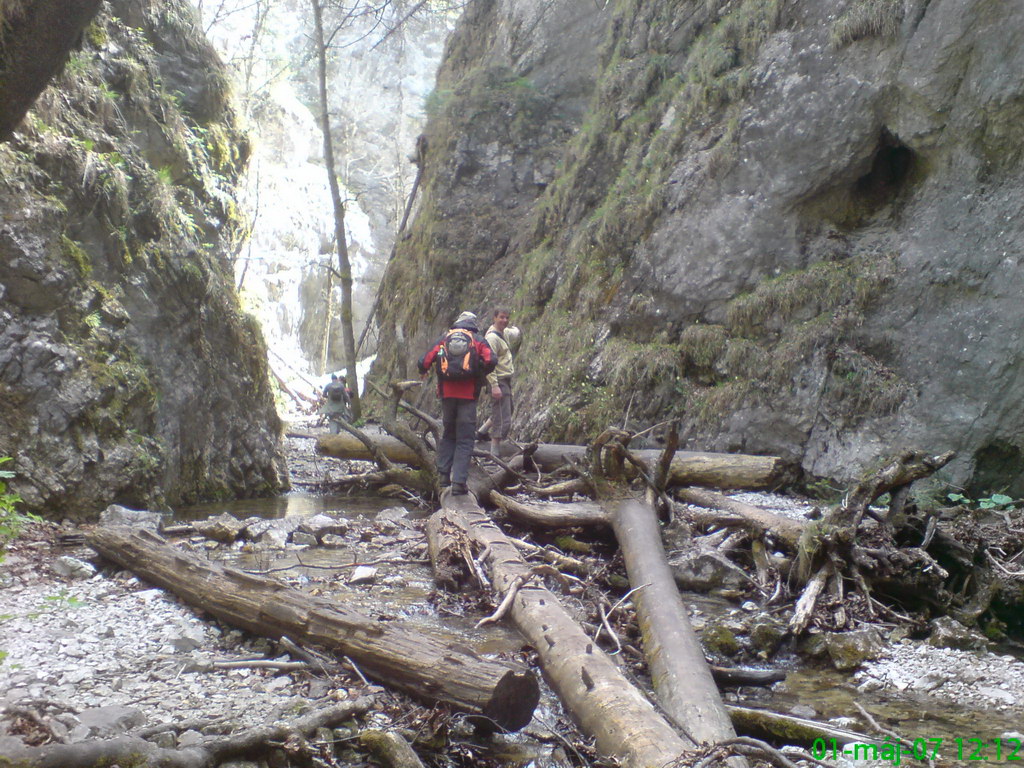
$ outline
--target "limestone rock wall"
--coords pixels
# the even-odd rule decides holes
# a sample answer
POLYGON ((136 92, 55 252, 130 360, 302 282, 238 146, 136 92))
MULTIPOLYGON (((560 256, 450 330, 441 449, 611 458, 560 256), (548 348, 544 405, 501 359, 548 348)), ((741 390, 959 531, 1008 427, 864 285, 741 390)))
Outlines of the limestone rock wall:
POLYGON ((436 92, 445 101, 429 122, 428 186, 415 226, 384 282, 389 300, 379 374, 400 368, 459 310, 509 303, 526 333, 520 360, 518 427, 522 436, 583 440, 609 423, 643 426, 678 416, 690 447, 783 454, 812 474, 847 480, 880 455, 904 446, 959 451, 945 478, 979 493, 996 489, 1024 492, 1021 351, 1022 133, 1024 129, 1024 8, 1010 0, 741 0, 537 4, 483 0, 471 6, 448 49, 436 92))
POLYGON ((235 207, 234 182, 248 155, 245 137, 235 125, 224 68, 203 38, 191 7, 183 2, 108 2, 59 76, 44 93, 12 139, 0 146, 0 452, 14 457, 12 489, 22 496, 25 509, 53 516, 88 519, 112 502, 138 506, 275 492, 288 485, 261 335, 255 322, 240 312, 232 287, 230 261, 244 223, 235 207))

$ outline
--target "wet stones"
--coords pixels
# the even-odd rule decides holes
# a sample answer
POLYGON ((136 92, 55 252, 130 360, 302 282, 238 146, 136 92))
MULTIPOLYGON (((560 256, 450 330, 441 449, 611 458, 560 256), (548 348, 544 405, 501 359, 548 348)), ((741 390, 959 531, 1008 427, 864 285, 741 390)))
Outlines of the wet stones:
POLYGON ((70 738, 74 741, 81 741, 89 738, 114 736, 126 733, 133 729, 142 725, 146 722, 146 717, 139 708, 120 705, 107 705, 84 710, 77 715, 78 723, 71 731, 70 738))
POLYGON ((709 653, 722 658, 730 658, 735 656, 741 651, 741 644, 733 630, 718 622, 709 622, 701 635, 701 642, 709 653))
POLYGON ((951 617, 939 617, 929 622, 932 630, 927 642, 934 647, 950 648, 964 650, 974 649, 979 650, 988 648, 988 640, 979 633, 968 628, 951 617))
POLYGON ((322 514, 318 514, 302 519, 298 527, 298 531, 309 535, 321 542, 326 535, 343 536, 348 533, 351 528, 350 522, 344 518, 336 518, 322 514))
POLYGON ((194 524, 195 530, 206 538, 225 543, 233 542, 242 535, 248 525, 248 521, 242 521, 225 512, 217 516, 194 524))
POLYGON ((268 519, 255 517, 239 520, 226 512, 193 524, 194 532, 212 542, 230 544, 240 541, 254 542, 269 548, 284 548, 290 544, 305 547, 313 547, 323 544, 330 546, 342 546, 352 527, 348 519, 319 514, 308 517, 292 516, 268 519))
POLYGON ((282 518, 259 520, 247 526, 245 534, 248 539, 272 546, 283 547, 288 543, 292 533, 298 529, 302 521, 296 517, 286 517, 282 518))
MULTIPOLYGON (((142 590, 136 578, 114 577, 77 581, 63 588, 60 583, 42 582, 4 592, 4 612, 11 615, 4 624, 3 649, 8 655, 0 669, 0 710, 29 701, 48 701, 53 706, 42 714, 62 725, 71 741, 121 734, 143 724, 150 726, 180 720, 183 712, 210 719, 227 717, 243 726, 256 726, 274 718, 274 713, 293 704, 303 691, 293 680, 282 686, 267 685, 277 677, 272 671, 249 669, 216 670, 213 661, 235 656, 243 658, 269 651, 271 643, 263 638, 248 640, 241 631, 222 632, 159 589, 142 590), (64 588, 68 593, 67 600, 49 600, 64 588)), ((5 735, 5 721, 0 717, 0 741, 5 735)))
POLYGON ((836 670, 849 670, 855 668, 867 660, 876 658, 880 654, 884 647, 883 641, 877 630, 870 628, 841 633, 826 633, 825 642, 828 653, 836 670))
POLYGON ((767 615, 756 617, 749 628, 749 639, 751 648, 760 658, 770 658, 778 651, 786 637, 788 629, 784 622, 767 615))
POLYGON ((100 515, 99 521, 100 525, 125 525, 135 528, 144 528, 155 532, 159 531, 162 522, 166 517, 160 513, 143 510, 133 510, 117 504, 111 504, 100 515))
POLYGON ((376 580, 377 574, 377 569, 371 566, 365 566, 361 565, 354 569, 348 580, 348 584, 352 585, 371 584, 376 580))
POLYGON ((875 659, 867 661, 853 676, 861 691, 886 690, 923 692, 934 698, 950 702, 960 707, 986 706, 1002 710, 1024 711, 1024 662, 1007 655, 998 655, 984 651, 937 647, 929 644, 906 641, 890 645, 875 659))
POLYGON ((68 556, 62 556, 57 559, 52 566, 54 573, 60 576, 73 579, 87 579, 92 577, 97 573, 96 568, 92 565, 76 558, 68 556))
POLYGON ((669 562, 677 585, 683 589, 716 594, 722 591, 733 592, 744 586, 750 581, 744 571, 718 552, 695 550, 681 550, 670 555, 669 562))

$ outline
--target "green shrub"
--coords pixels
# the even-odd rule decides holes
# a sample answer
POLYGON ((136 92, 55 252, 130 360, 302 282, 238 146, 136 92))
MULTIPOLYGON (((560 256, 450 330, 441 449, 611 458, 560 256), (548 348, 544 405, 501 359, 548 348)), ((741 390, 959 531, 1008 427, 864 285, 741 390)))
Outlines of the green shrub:
MULTIPOLYGON (((37 522, 42 519, 32 514, 19 512, 15 506, 22 500, 17 494, 9 493, 5 481, 14 477, 14 473, 8 470, 0 469, 0 563, 4 558, 7 543, 16 538, 20 533, 25 523, 30 522, 37 522)), ((10 461, 10 457, 0 457, 0 465, 10 461)))

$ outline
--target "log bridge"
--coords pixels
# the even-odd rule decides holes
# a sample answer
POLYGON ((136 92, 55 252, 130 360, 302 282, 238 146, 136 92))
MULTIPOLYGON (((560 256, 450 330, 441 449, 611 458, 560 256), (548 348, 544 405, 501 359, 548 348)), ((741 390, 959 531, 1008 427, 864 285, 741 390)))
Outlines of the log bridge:
POLYGON ((295 642, 313 644, 350 657, 370 678, 429 702, 443 702, 474 716, 479 726, 515 731, 529 723, 540 697, 537 677, 525 666, 478 656, 464 646, 418 630, 412 631, 397 621, 377 619, 263 577, 237 571, 182 552, 152 532, 120 526, 95 528, 88 536, 88 543, 102 556, 228 624, 277 640, 285 635, 295 642))

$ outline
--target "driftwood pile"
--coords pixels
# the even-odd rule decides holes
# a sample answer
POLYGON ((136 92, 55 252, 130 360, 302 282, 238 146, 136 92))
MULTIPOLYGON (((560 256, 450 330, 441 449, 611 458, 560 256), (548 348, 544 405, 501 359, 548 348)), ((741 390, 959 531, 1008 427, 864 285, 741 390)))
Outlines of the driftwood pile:
MULTIPOLYGON (((858 483, 836 507, 815 520, 786 517, 726 497, 723 489, 776 489, 788 481, 786 464, 777 458, 677 451, 675 430, 670 430, 664 451, 631 451, 631 434, 610 428, 589 446, 532 445, 499 458, 482 453, 470 476, 470 496, 441 494, 432 457, 440 425, 402 399, 414 383, 394 384, 382 422, 386 433, 372 434, 343 423, 344 434, 319 436, 316 449, 324 456, 376 462, 377 470, 350 475, 343 483, 374 485, 394 484, 439 498, 440 506, 426 526, 436 583, 447 590, 477 590, 490 594, 497 609, 479 624, 508 620, 528 641, 547 680, 581 730, 592 739, 598 752, 630 768, 750 764, 751 759, 789 767, 793 762, 754 735, 787 745, 826 738, 842 744, 871 738, 810 721, 724 705, 718 684, 760 684, 779 678, 769 673, 711 667, 690 624, 662 543, 662 521, 672 521, 696 546, 750 562, 756 572, 752 594, 760 602, 777 606, 794 603, 787 633, 797 638, 812 626, 833 631, 857 627, 881 616, 911 621, 893 605, 902 597, 904 606, 926 605, 968 620, 981 614, 992 599, 991 579, 976 575, 973 588, 951 591, 954 569, 978 568, 979 557, 910 505, 910 484, 935 472, 952 457, 902 453, 858 483), (519 525, 539 529, 610 529, 618 543, 628 580, 614 605, 597 583, 612 580, 593 560, 512 538, 484 508, 486 504, 519 525), (627 655, 642 663, 652 682, 655 705, 622 659, 627 655), (617 628, 635 616, 640 648, 617 628), (421 433, 398 419, 399 406, 419 420, 421 433), (596 628, 579 607, 596 606, 596 628)), ((104 556, 229 623, 266 636, 315 645, 352 658, 375 681, 467 713, 486 729, 517 730, 530 720, 540 692, 534 672, 518 664, 478 658, 471 651, 376 620, 270 581, 187 557, 155 536, 102 527, 90 536, 90 544, 104 556)))

